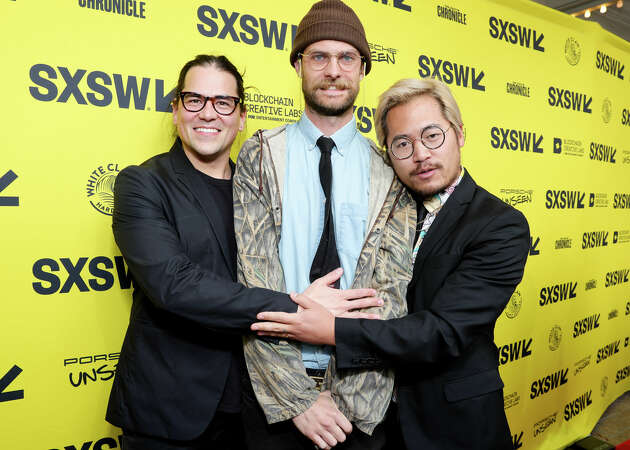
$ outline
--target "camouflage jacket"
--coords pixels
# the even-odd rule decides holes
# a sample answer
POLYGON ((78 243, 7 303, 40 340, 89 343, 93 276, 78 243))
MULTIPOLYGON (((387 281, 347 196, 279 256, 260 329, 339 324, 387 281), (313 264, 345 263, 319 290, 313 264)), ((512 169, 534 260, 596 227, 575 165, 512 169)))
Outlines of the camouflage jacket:
MULTIPOLYGON (((258 132, 244 144, 239 154, 234 179, 234 217, 238 254, 238 280, 250 287, 261 287, 285 292, 284 276, 278 250, 281 232, 282 214, 281 197, 283 190, 286 155, 286 125, 270 130, 258 132)), ((416 224, 416 204, 384 161, 381 151, 370 141, 372 152, 370 160, 370 187, 367 235, 358 261, 352 288, 373 287, 384 301, 384 307, 373 310, 384 319, 403 316, 407 313, 405 295, 412 272, 411 254, 416 224)), ((284 340, 265 340, 247 335, 244 339, 244 353, 253 388, 269 423, 284 421, 303 413, 314 403, 319 394, 312 379, 307 376, 301 357, 301 343, 284 340)), ((334 351, 325 376, 324 388, 330 390, 339 410, 362 431, 370 434, 383 419, 392 395, 394 380, 392 369, 356 370, 336 370, 334 351)))

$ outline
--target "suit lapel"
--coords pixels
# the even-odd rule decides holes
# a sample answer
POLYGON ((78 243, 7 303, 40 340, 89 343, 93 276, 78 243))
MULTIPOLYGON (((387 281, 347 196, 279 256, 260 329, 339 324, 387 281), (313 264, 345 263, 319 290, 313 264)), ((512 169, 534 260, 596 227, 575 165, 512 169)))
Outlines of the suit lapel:
MULTIPOLYGON (((219 246, 227 267, 229 268, 231 276, 236 277, 233 265, 230 260, 227 244, 224 239, 220 239, 218 231, 221 224, 219 217, 218 218, 219 211, 213 197, 209 195, 208 188, 204 183, 203 178, 192 165, 186 156, 181 145, 181 141, 178 138, 171 149, 170 154, 171 160, 175 171, 180 182, 186 186, 196 199, 208 220, 211 232, 219 246)), ((233 164, 230 160, 230 165, 233 173, 233 164)))
POLYGON ((433 252, 437 244, 450 234, 452 230, 466 210, 467 203, 470 203, 476 189, 476 184, 466 170, 460 183, 453 192, 437 215, 434 221, 421 244, 414 268, 414 274, 413 279, 416 280, 426 260, 433 252))

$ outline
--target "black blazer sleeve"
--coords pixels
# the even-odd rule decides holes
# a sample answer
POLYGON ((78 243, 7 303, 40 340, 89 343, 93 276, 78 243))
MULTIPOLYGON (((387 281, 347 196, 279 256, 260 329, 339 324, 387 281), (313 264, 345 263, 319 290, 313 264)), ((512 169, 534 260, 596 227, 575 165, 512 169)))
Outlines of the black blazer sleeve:
POLYGON ((529 231, 527 223, 522 214, 514 209, 502 208, 470 241, 464 249, 451 249, 426 262, 416 288, 408 292, 408 301, 429 304, 428 308, 409 308, 414 312, 406 317, 384 321, 374 320, 336 318, 335 327, 337 364, 339 368, 355 368, 370 365, 381 357, 387 364, 398 365, 420 363, 434 363, 445 358, 458 358, 480 333, 492 335, 495 321, 503 310, 516 286, 521 280, 529 248, 529 231), (423 279, 428 284, 443 281, 430 299, 418 299, 413 296, 423 295, 423 279))
POLYGON ((265 289, 249 288, 204 269, 192 261, 185 251, 177 230, 165 215, 165 197, 169 195, 171 204, 178 200, 168 192, 169 184, 160 182, 159 176, 143 167, 130 166, 119 173, 116 180, 114 200, 113 231, 116 242, 126 260, 135 282, 154 306, 212 329, 229 330, 247 330, 259 311, 268 310, 295 312, 296 306, 287 295, 265 289))

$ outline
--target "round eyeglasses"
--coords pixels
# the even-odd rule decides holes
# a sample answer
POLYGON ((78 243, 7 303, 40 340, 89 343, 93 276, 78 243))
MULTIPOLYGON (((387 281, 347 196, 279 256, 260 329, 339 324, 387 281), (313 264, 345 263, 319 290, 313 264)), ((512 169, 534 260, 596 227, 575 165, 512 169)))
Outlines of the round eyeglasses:
POLYGON ((337 55, 324 52, 314 51, 315 52, 303 53, 298 53, 298 54, 312 70, 319 71, 327 67, 330 62, 334 57, 338 63, 340 68, 345 71, 351 71, 357 68, 363 60, 362 56, 355 52, 343 52, 336 54, 337 55))
POLYGON ((430 125, 421 130, 420 137, 415 139, 405 136, 399 136, 395 137, 389 147, 392 154, 396 159, 406 159, 412 156, 414 149, 414 143, 419 139, 426 148, 432 150, 440 148, 443 144, 446 137, 446 133, 452 128, 452 124, 446 130, 442 130, 438 125, 430 125))
POLYGON ((193 92, 181 92, 180 95, 181 103, 186 110, 190 112, 199 112, 205 107, 207 102, 210 101, 215 111, 221 115, 231 115, 235 110, 240 101, 238 97, 218 95, 209 97, 193 92))

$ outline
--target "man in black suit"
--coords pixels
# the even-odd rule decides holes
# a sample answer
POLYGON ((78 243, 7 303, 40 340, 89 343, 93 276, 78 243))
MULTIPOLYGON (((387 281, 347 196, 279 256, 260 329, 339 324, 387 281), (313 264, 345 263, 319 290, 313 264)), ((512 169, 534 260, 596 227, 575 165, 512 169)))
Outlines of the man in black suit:
POLYGON ((404 442, 397 448, 420 449, 512 449, 512 443, 503 405, 502 383, 498 369, 498 352, 494 342, 495 323, 522 277, 529 246, 529 228, 523 215, 477 185, 461 165, 460 150, 464 143, 461 115, 449 89, 440 81, 428 79, 408 79, 399 81, 381 96, 376 115, 377 136, 381 145, 385 147, 397 174, 416 198, 418 214, 413 275, 407 291, 409 316, 385 321, 335 318, 305 296, 292 296, 304 309, 298 313, 261 313, 257 318, 267 321, 251 326, 262 334, 280 334, 311 343, 336 345, 338 368, 391 365, 397 368, 396 380, 399 428, 404 442))
MULTIPOLYGON (((296 311, 296 307, 286 294, 258 288, 247 289, 236 282, 236 248, 233 223, 232 194, 233 164, 230 160, 230 146, 245 122, 243 79, 232 63, 223 56, 200 55, 182 68, 173 102, 173 118, 178 137, 169 152, 155 156, 139 166, 131 166, 121 171, 116 180, 113 230, 116 241, 127 263, 134 282, 133 302, 130 321, 121 352, 107 410, 107 420, 123 429, 122 447, 126 450, 149 449, 244 449, 240 412, 240 386, 244 363, 240 334, 248 330, 258 311, 265 309, 296 311)), ((305 292, 316 296, 328 308, 338 314, 378 303, 374 298, 349 299, 374 295, 372 290, 340 291, 329 287, 342 273, 338 270, 315 281, 305 292)))

